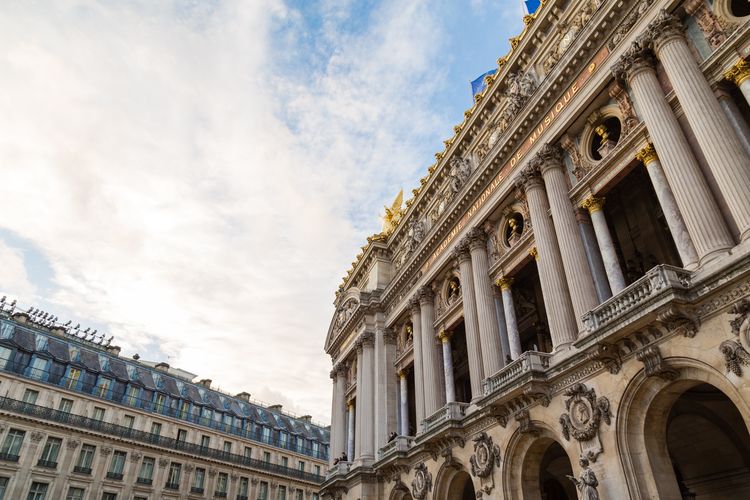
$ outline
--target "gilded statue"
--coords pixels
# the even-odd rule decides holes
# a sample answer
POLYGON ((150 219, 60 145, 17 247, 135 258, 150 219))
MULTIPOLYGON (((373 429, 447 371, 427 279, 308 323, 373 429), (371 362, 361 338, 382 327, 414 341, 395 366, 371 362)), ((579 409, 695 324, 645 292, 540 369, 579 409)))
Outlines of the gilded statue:
POLYGON ((402 217, 403 217, 404 211, 402 207, 403 203, 403 188, 398 194, 390 208, 385 207, 385 213, 383 220, 382 234, 389 235, 393 232, 400 222, 402 217))

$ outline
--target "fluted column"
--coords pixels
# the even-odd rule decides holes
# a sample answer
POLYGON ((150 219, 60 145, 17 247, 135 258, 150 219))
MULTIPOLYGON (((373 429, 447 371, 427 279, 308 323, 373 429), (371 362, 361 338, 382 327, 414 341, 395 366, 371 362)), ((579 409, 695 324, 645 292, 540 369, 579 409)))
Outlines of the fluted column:
POLYGON ((493 289, 493 297, 495 305, 495 311, 497 318, 502 351, 502 362, 504 367, 508 363, 508 359, 512 359, 509 341, 509 336, 506 322, 503 299, 502 298, 502 293, 499 286, 495 286, 493 289))
POLYGON ((660 161, 652 144, 648 144, 636 154, 636 159, 642 162, 645 166, 674 241, 682 262, 683 267, 687 269, 694 269, 698 264, 698 256, 674 196, 667 180, 660 161))
POLYGON ((361 456, 362 436, 362 426, 361 422, 362 418, 362 404, 363 400, 362 396, 363 386, 363 347, 361 338, 356 341, 357 362, 356 369, 356 377, 357 383, 355 405, 355 428, 354 439, 355 443, 354 450, 354 456, 349 456, 349 461, 352 462, 361 456))
POLYGON ((350 401, 347 403, 348 415, 348 424, 347 435, 346 452, 348 460, 351 461, 354 459, 354 453, 355 419, 355 408, 354 401, 350 401))
POLYGON ((494 299, 492 293, 492 283, 488 274, 489 265, 487 251, 487 236, 480 228, 474 228, 469 234, 469 241, 476 301, 483 366, 485 377, 489 377, 501 369, 503 365, 502 360, 499 332, 494 307, 494 299))
POLYGON ((377 328, 375 336, 375 418, 376 422, 375 433, 375 449, 378 450, 387 444, 389 434, 397 429, 398 394, 396 375, 393 369, 395 357, 396 337, 395 332, 388 328, 377 328))
POLYGON ((715 200, 675 116, 665 98, 654 69, 654 62, 650 53, 638 44, 634 44, 613 68, 613 72, 617 78, 626 78, 632 90, 642 118, 646 125, 661 160, 662 167, 699 258, 703 262, 715 256, 726 252, 734 244, 715 200))
POLYGON ((522 172, 517 181, 517 185, 526 192, 538 255, 538 270, 551 338, 555 350, 565 348, 575 340, 578 330, 565 278, 563 265, 552 221, 548 214, 549 206, 543 183, 539 173, 538 166, 532 161, 522 172))
POLYGON ((508 340, 511 359, 515 361, 522 353, 522 349, 519 331, 515 312, 515 308, 512 293, 511 286, 514 280, 510 277, 501 277, 495 282, 501 291, 507 330, 508 334, 508 340))
POLYGON ((599 303, 604 302, 612 296, 612 292, 607 278, 603 260, 600 251, 591 219, 587 212, 582 209, 575 210, 575 215, 578 225, 588 264, 591 271, 597 297, 599 303))
POLYGON ((442 344, 443 362, 443 367, 445 382, 445 398, 447 403, 455 402, 455 389, 453 363, 452 361, 451 336, 450 332, 443 330, 439 333, 439 338, 442 344))
POLYGON ((589 212, 599 248, 604 264, 606 275, 613 294, 617 294, 627 286, 619 262, 615 248, 602 207, 603 207, 605 198, 589 197, 580 205, 589 212))
POLYGON ((746 154, 750 156, 750 126, 744 117, 733 97, 727 90, 725 85, 719 85, 714 92, 720 105, 742 145, 746 154))
POLYGON ((454 254, 459 264, 461 290, 463 306, 465 330, 469 365, 472 400, 482 395, 482 384, 484 377, 484 372, 475 297, 471 257, 467 241, 462 240, 456 248, 454 254))
POLYGON ((331 443, 329 457, 332 466, 333 459, 338 457, 345 450, 346 426, 344 410, 345 406, 346 374, 346 370, 345 365, 337 365, 331 373, 334 388, 333 395, 332 421, 331 432, 331 443))
POLYGON ((552 214, 552 218, 573 307, 579 332, 584 330, 582 316, 595 307, 598 303, 596 292, 577 223, 569 197, 563 162, 563 152, 560 147, 545 144, 538 154, 541 172, 543 177, 552 214))
POLYGON ((361 393, 359 386, 357 402, 361 401, 361 415, 359 421, 359 433, 361 436, 361 441, 360 458, 363 463, 374 460, 374 426, 375 422, 374 403, 374 334, 371 332, 366 332, 361 335, 363 355, 362 356, 362 380, 361 393))
POLYGON ((401 417, 400 426, 400 435, 405 436, 409 436, 409 409, 408 400, 409 400, 407 371, 402 370, 398 372, 399 378, 400 400, 400 413, 401 417))
POLYGON ((419 293, 422 333, 422 358, 424 369, 424 379, 425 418, 430 416, 444 405, 444 392, 442 380, 443 376, 442 372, 440 346, 436 338, 434 326, 434 295, 430 287, 426 286, 420 289, 419 293))
POLYGON ((738 86, 743 95, 750 105, 750 63, 744 59, 739 59, 733 66, 724 73, 724 77, 738 86))
POLYGON ((746 154, 729 121, 724 113, 702 71, 693 56, 684 34, 684 28, 679 18, 662 11, 649 27, 649 31, 653 38, 654 50, 660 60, 669 79, 719 188, 740 231, 740 237, 743 241, 750 236, 750 157, 746 154))
POLYGON ((424 377, 422 346, 421 317, 419 302, 418 298, 413 298, 410 302, 410 307, 413 335, 413 353, 414 365, 415 397, 416 420, 415 425, 416 429, 416 433, 420 433, 422 420, 425 418, 424 395, 424 377))

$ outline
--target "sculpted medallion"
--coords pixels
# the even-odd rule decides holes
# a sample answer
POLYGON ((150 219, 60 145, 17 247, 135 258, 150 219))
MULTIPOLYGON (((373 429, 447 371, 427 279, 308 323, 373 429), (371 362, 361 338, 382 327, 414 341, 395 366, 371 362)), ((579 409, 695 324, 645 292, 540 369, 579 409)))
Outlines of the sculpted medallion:
POLYGON ((563 393, 569 397, 565 402, 567 413, 563 413, 559 418, 564 438, 569 441, 571 435, 582 444, 583 451, 582 456, 595 463, 597 457, 603 450, 598 435, 602 420, 609 426, 611 422, 610 402, 605 396, 597 398, 594 388, 589 389, 583 383, 576 383, 563 393))
POLYGON ((415 472, 415 477, 412 483, 412 497, 419 500, 426 498, 427 494, 432 488, 432 474, 427 471, 427 466, 422 462, 414 466, 415 472))

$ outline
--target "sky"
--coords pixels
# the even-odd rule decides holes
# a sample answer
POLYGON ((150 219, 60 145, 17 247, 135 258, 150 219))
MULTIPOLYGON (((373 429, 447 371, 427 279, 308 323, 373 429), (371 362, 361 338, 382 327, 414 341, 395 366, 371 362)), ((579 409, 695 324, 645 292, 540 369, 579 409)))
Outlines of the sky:
POLYGON ((213 380, 214 386, 233 393, 248 391, 255 399, 329 423, 331 360, 322 349, 333 312, 334 293, 367 236, 380 231, 384 204, 388 206, 401 188, 410 193, 471 104, 470 81, 495 66, 523 25, 520 0, 298 1, 270 0, 133 0, 120 2, 85 0, 7 0, 0 3, 0 277, 0 294, 113 335, 124 356, 161 361, 213 380))

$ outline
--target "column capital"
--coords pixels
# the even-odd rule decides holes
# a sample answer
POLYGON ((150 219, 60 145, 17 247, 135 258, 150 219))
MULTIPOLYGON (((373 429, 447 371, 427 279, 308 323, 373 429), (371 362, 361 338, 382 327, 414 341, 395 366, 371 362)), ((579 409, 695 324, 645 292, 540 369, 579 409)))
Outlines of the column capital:
POLYGON ((634 75, 644 70, 650 69, 654 71, 655 65, 655 59, 653 54, 649 48, 647 40, 636 40, 631 45, 623 54, 617 62, 612 66, 610 70, 616 80, 625 81, 630 81, 634 75))
POLYGON ((680 19, 676 16, 662 9, 657 16, 647 27, 643 36, 653 44, 654 51, 658 52, 661 47, 668 42, 677 38, 685 39, 684 26, 680 19))
POLYGON ((365 331, 360 335, 359 342, 364 346, 370 346, 370 347, 374 346, 374 344, 375 336, 373 332, 369 331, 365 331))
POLYGON ((443 329, 442 328, 438 334, 438 338, 442 341, 440 342, 445 343, 450 342, 450 340, 452 336, 452 332, 447 331, 443 329))
POLYGON ((545 143, 542 147, 540 151, 536 153, 535 157, 543 176, 546 171, 555 168, 562 168, 563 166, 564 151, 561 145, 555 144, 545 143))
POLYGON ((411 314, 419 314, 420 312, 420 308, 419 297, 418 299, 419 292, 417 292, 409 301, 409 307, 411 314))
POLYGON ((352 411, 353 410, 355 405, 355 400, 353 399, 351 399, 346 402, 347 409, 348 411, 352 411))
POLYGON ((418 290, 417 295, 420 305, 421 306, 427 305, 433 303, 434 297, 434 293, 432 289, 429 285, 425 285, 418 290))
POLYGON ((604 205, 605 201, 605 197, 597 197, 591 196, 587 198, 580 204, 581 208, 588 210, 589 214, 592 214, 596 212, 601 211, 604 205))
POLYGON ((383 331, 383 335, 384 343, 387 344, 395 344, 397 336, 395 331, 391 328, 385 328, 383 331))
POLYGON ((750 78, 750 63, 744 59, 739 59, 733 66, 724 72, 723 77, 738 86, 750 78))
POLYGON ((466 260, 470 260, 470 256, 469 241, 467 238, 464 238, 459 241, 457 245, 453 251, 453 257, 459 262, 466 260))
POLYGON ((477 248, 481 248, 486 249, 487 245, 487 235, 484 230, 479 227, 473 227, 469 232, 466 237, 467 238, 470 250, 473 250, 477 248))
POLYGON ((510 288, 514 282, 514 278, 512 277, 502 276, 496 280, 495 283, 502 290, 510 289, 510 288))
POLYGON ((408 374, 408 369, 405 368, 398 371, 397 374, 401 380, 405 380, 407 378, 408 374))
POLYGON ((636 153, 635 158, 642 163, 647 166, 653 162, 658 161, 658 157, 657 153, 655 149, 651 143, 647 143, 643 148, 636 153))
POLYGON ((537 187, 543 187, 544 185, 541 177, 539 160, 537 156, 533 156, 529 161, 525 167, 519 172, 514 181, 516 188, 523 193, 530 189, 537 187))
POLYGON ((539 253, 536 245, 529 250, 529 254, 537 261, 539 260, 539 253))

